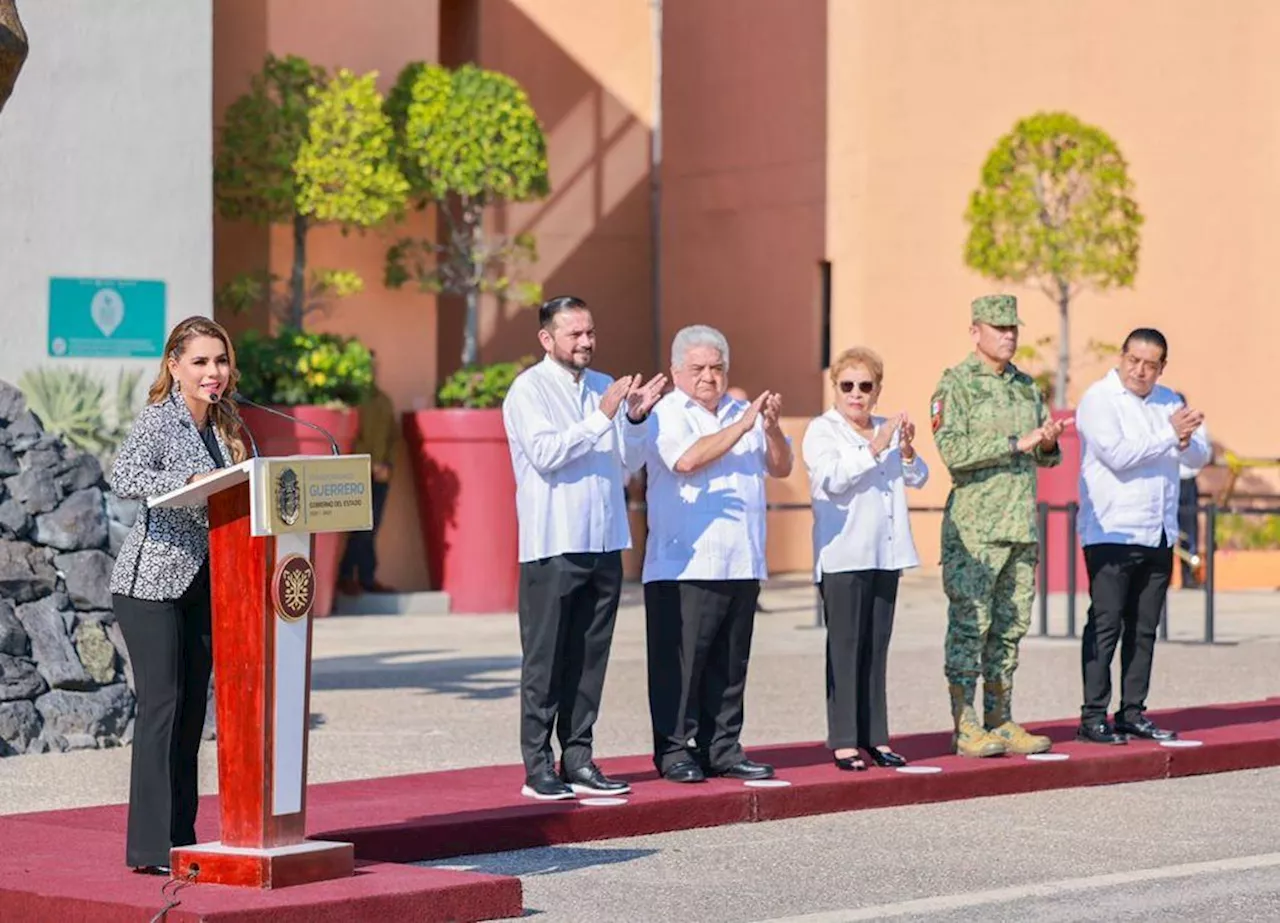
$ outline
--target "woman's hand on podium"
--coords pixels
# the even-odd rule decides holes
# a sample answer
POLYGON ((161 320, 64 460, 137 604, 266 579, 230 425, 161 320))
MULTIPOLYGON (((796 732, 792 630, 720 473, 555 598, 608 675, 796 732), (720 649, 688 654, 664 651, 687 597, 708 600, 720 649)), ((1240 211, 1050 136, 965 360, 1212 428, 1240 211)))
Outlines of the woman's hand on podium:
POLYGON ((193 474, 187 481, 188 485, 193 484, 199 481, 207 478, 217 473, 216 469, 204 472, 193 474))

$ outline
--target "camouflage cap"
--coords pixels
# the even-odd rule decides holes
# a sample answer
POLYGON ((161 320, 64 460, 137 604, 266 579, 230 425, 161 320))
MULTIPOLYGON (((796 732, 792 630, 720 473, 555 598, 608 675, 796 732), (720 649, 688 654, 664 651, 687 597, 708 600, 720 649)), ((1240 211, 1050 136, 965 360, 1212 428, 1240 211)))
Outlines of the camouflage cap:
POLYGON ((971 303, 971 319, 973 323, 984 323, 994 326, 1006 326, 1023 325, 1017 314, 1017 300, 1015 296, 1004 294, 992 294, 978 297, 971 303))

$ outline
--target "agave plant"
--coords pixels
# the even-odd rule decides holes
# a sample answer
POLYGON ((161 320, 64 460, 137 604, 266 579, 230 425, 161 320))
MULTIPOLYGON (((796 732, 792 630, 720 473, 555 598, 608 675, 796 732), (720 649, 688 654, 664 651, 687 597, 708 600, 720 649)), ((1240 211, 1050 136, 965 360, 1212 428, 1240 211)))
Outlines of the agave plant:
POLYGON ((84 369, 42 367, 27 372, 19 379, 19 386, 26 396, 29 407, 40 419, 46 430, 59 435, 80 450, 93 454, 106 462, 126 436, 135 415, 134 397, 141 372, 121 370, 117 376, 115 393, 109 403, 104 383, 84 369))

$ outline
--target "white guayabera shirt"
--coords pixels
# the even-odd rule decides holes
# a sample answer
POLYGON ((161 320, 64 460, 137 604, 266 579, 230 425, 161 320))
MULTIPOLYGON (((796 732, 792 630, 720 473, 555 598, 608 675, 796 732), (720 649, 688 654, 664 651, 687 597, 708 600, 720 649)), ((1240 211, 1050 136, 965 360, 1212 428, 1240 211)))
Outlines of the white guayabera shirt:
MULTIPOLYGON (((918 453, 911 462, 904 462, 899 447, 899 437, 896 430, 887 449, 877 456, 872 451, 870 441, 863 437, 834 408, 809 423, 802 445, 802 455, 808 472, 814 520, 813 533, 815 580, 820 582, 824 573, 870 570, 900 570, 920 565, 911 530, 905 487, 920 488, 927 482, 930 472, 918 453)), ((875 436, 886 423, 883 417, 872 417, 875 436)))

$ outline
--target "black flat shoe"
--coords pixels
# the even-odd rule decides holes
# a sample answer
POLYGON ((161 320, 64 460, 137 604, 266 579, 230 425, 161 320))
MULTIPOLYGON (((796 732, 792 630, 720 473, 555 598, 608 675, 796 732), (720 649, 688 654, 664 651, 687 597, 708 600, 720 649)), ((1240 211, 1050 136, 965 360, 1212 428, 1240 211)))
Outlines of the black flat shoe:
POLYGON ((1177 734, 1170 730, 1160 728, 1144 716, 1142 716, 1132 722, 1124 721, 1117 719, 1114 726, 1116 733, 1156 741, 1164 741, 1177 739, 1177 734))
POLYGON ((1103 721, 1092 721, 1081 724, 1076 733, 1076 741, 1107 745, 1124 745, 1128 742, 1126 736, 1114 730, 1104 719, 1103 721))
POLYGON ((593 762, 570 772, 562 770, 561 779, 575 794, 596 795, 619 795, 629 793, 631 789, 627 783, 606 777, 593 762))
POLYGON ((691 760, 683 760, 672 765, 662 772, 662 777, 668 781, 679 783, 697 783, 706 781, 706 777, 701 768, 691 760))
POLYGON ((866 771, 867 767, 860 756, 856 755, 849 757, 837 757, 833 755, 833 761, 838 770, 849 772, 857 772, 866 771))
POLYGON ((882 768, 896 768, 908 765, 907 760, 899 754, 890 750, 881 750, 877 748, 869 748, 868 751, 872 761, 878 766, 882 768))
POLYGON ((745 758, 738 763, 720 770, 716 770, 714 774, 718 776, 744 780, 760 780, 769 779, 774 776, 774 770, 772 766, 754 762, 745 758))

